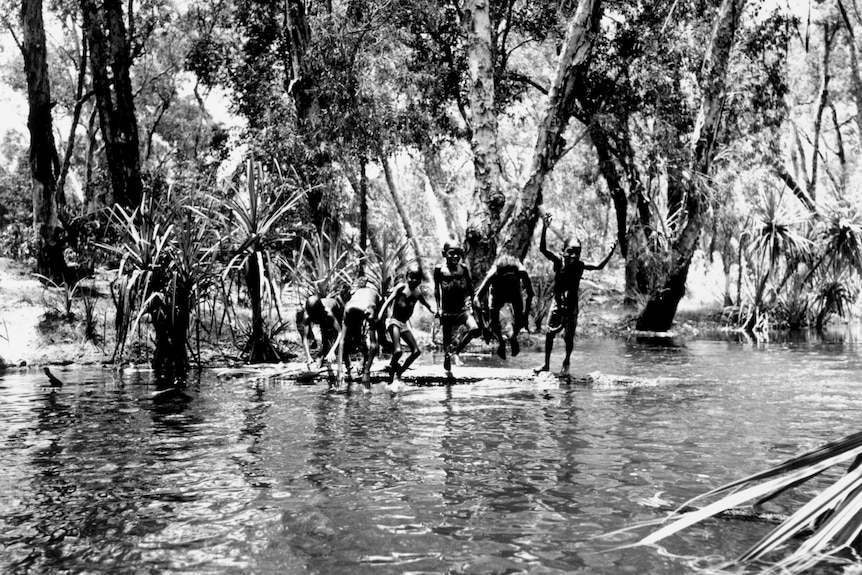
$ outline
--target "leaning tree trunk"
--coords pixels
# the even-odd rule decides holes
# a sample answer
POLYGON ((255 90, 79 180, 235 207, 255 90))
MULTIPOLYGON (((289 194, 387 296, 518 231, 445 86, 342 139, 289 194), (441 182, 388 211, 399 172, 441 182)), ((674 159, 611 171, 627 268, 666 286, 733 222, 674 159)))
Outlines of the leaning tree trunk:
POLYGON ((127 208, 133 208, 140 205, 143 193, 139 147, 139 139, 130 69, 132 61, 130 45, 125 25, 121 0, 107 0, 100 2, 93 0, 81 0, 84 26, 90 51, 90 62, 97 107, 99 111, 100 129, 104 145, 114 202, 127 208))
POLYGON ((422 255, 418 241, 413 230, 413 226, 402 201, 398 188, 392 173, 392 169, 388 158, 382 157, 381 162, 383 167, 386 183, 392 197, 395 208, 398 213, 405 231, 406 236, 412 247, 416 263, 424 273, 425 268, 422 255))
POLYGON ((553 85, 549 93, 547 107, 539 129, 529 177, 520 194, 517 206, 508 226, 505 243, 502 250, 523 259, 529 250, 538 218, 538 210, 542 202, 542 191, 545 178, 551 172, 564 151, 565 142, 562 136, 571 118, 574 100, 581 85, 580 79, 586 69, 599 24, 600 0, 581 0, 574 17, 568 27, 565 46, 559 60, 553 85))
POLYGON ((470 103, 475 186, 473 201, 474 208, 468 222, 465 234, 465 250, 468 256, 473 277, 483 277, 493 264, 497 250, 498 235, 502 220, 502 211, 507 200, 501 189, 501 171, 497 137, 497 124, 494 81, 494 65, 490 8, 490 0, 467 0, 464 9, 467 40, 467 58, 471 84, 470 89, 470 103))
POLYGON ((453 191, 452 180, 445 175, 439 155, 439 151, 429 146, 424 146, 421 150, 426 185, 429 198, 429 203, 434 211, 434 216, 437 226, 438 239, 440 247, 449 237, 460 237, 464 234, 453 204, 453 191))
POLYGON ((637 320, 637 329, 649 331, 665 331, 670 329, 680 301, 684 295, 687 277, 692 258, 703 227, 707 203, 707 193, 700 180, 708 174, 714 152, 713 147, 719 127, 722 104, 726 93, 726 77, 731 50, 745 0, 722 0, 701 71, 702 100, 692 139, 692 147, 689 173, 682 176, 687 194, 684 206, 686 220, 672 246, 670 257, 670 271, 664 285, 652 294, 637 320))
MULTIPOLYGON (((360 276, 365 273, 368 260, 368 190, 367 159, 364 155, 359 158, 360 175, 359 180, 359 199, 360 217, 359 226, 360 230, 359 245, 360 253, 359 270, 360 276)), ((381 284, 380 288, 382 291, 383 287, 381 284)))
POLYGON ((37 269, 40 274, 58 281, 64 280, 67 270, 63 254, 63 232, 59 222, 57 204, 57 175, 59 167, 52 126, 52 107, 47 59, 46 39, 42 11, 42 0, 24 0, 22 7, 23 41, 22 49, 28 90, 30 146, 29 162, 32 185, 33 213, 37 242, 37 269))

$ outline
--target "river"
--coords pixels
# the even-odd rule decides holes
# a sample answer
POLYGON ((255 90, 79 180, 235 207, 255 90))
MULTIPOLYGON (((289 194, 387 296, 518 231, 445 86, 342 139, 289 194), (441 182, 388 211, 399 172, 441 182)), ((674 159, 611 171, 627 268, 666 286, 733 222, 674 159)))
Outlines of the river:
MULTIPOLYGON (((0 375, 0 573, 635 573, 682 574, 739 554, 772 526, 761 523, 718 518, 669 539, 664 546, 611 550, 635 536, 596 537, 657 516, 693 496, 825 442, 859 430, 862 364, 857 341, 840 335, 832 338, 788 340, 762 344, 723 338, 667 342, 604 339, 576 341, 572 373, 598 372, 632 377, 634 385, 592 387, 504 379, 438 387, 410 387, 393 397, 380 384, 370 393, 328 393, 326 383, 224 376, 211 369, 191 377, 182 396, 160 395, 151 373, 84 368, 53 369, 66 385, 51 389, 43 373, 11 371, 0 375)), ((506 363, 494 358, 467 358, 475 364, 524 368, 540 363, 538 355, 528 351, 506 363)), ((769 507, 784 513, 835 474, 769 507)), ((562 341, 552 362, 559 367, 562 341)))

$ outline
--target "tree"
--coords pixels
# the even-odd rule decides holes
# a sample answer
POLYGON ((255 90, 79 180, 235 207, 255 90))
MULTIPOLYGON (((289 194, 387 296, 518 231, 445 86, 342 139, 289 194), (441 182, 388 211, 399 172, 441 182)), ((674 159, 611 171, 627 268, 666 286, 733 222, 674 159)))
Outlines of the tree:
POLYGON ((466 32, 466 46, 470 83, 470 121, 475 181, 473 200, 475 206, 465 232, 465 246, 474 277, 482 277, 493 264, 497 250, 497 233, 501 226, 502 212, 506 199, 501 189, 501 170, 497 139, 497 110, 495 100, 494 66, 490 8, 490 0, 468 0, 463 8, 466 32))
MULTIPOLYGON (((565 144, 563 134, 570 120, 577 91, 582 88, 582 77, 588 65, 594 39, 598 31, 601 0, 582 0, 569 24, 564 47, 560 54, 555 78, 548 97, 547 108, 539 128, 529 178, 521 190, 517 203, 516 212, 509 222, 505 243, 502 251, 513 254, 522 259, 527 255, 538 218, 538 208, 542 203, 542 190, 544 181, 564 152, 565 144)), ((625 219, 619 228, 622 232, 625 227, 625 219)))
POLYGON ((120 0, 106 0, 101 4, 93 0, 81 0, 84 27, 90 51, 90 65, 99 118, 100 129, 104 143, 114 202, 127 208, 139 205, 142 198, 142 184, 138 129, 135 111, 134 94, 131 79, 132 51, 120 0))
POLYGON ((671 247, 669 272, 666 280, 659 290, 651 294, 647 304, 638 317, 637 329, 651 331, 664 331, 670 328, 676 313, 677 307, 685 292, 685 286, 691 261, 703 227, 708 195, 703 179, 707 177, 715 151, 713 147, 717 135, 726 89, 725 81, 735 35, 745 0, 723 0, 718 12, 701 71, 700 84, 702 95, 700 110, 695 124, 687 172, 680 174, 682 189, 685 193, 685 200, 682 205, 684 218, 671 247))
POLYGON ((47 50, 41 0, 25 0, 22 5, 23 42, 22 49, 28 90, 30 146, 29 160, 32 186, 34 223, 37 236, 37 268, 39 273, 48 278, 66 280, 67 268, 63 254, 63 231, 58 217, 57 200, 57 177, 60 168, 53 133, 52 106, 47 56, 47 50))

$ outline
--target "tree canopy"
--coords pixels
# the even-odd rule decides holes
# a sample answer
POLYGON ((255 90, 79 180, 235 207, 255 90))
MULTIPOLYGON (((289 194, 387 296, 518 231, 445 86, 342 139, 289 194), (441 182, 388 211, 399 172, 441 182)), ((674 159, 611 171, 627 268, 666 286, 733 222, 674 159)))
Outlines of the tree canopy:
MULTIPOLYGON (((734 306, 750 327, 764 314, 780 314, 787 322, 801 311, 780 307, 792 285, 801 290, 843 282, 849 298, 858 282, 853 230, 859 223, 857 193, 862 84, 858 63, 860 11, 847 1, 821 2, 802 12, 772 2, 700 0, 625 2, 590 0, 563 2, 511 0, 476 2, 251 0, 96 2, 67 0, 24 5, 44 16, 44 25, 6 15, 4 23, 22 55, 4 64, 7 85, 21 94, 37 69, 30 33, 43 26, 55 146, 57 219, 70 246, 87 233, 85 223, 115 204, 134 210, 144 194, 171 186, 211 188, 251 157, 268 165, 290 166, 305 192, 293 222, 299 235, 335 231, 368 248, 375 233, 409 234, 418 256, 434 257, 448 235, 463 239, 474 273, 482 274, 503 251, 532 259, 533 233, 541 210, 556 211, 560 234, 579 237, 588 253, 604 253, 613 236, 622 244, 626 293, 643 329, 666 329, 672 325, 695 252, 720 263, 726 277, 722 303, 734 306), (775 206, 779 197, 810 215, 791 229, 811 241, 809 250, 770 251, 767 260, 749 230, 753 219, 774 227, 761 208, 765 197, 775 206)), ((0 183, 6 222, 28 223, 20 175, 24 150, 32 146, 22 125, 4 135, 0 183)))

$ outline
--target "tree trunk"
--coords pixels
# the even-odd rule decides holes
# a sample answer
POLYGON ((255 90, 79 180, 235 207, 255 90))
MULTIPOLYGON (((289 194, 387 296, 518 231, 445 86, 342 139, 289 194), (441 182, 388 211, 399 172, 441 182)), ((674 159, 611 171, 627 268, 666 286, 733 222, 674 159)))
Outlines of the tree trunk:
POLYGON ((381 162, 383 166, 386 181, 395 206, 403 225, 407 238, 413 249, 415 259, 421 270, 425 270, 423 263, 423 257, 410 220, 405 209, 391 169, 390 161, 386 158, 381 158, 381 162))
POLYGON ((270 347, 266 337, 263 313, 263 283, 266 279, 262 276, 261 269, 264 264, 261 253, 257 252, 246 261, 245 277, 251 311, 251 330, 245 351, 249 362, 254 363, 273 360, 269 353, 270 347))
POLYGON ((554 82, 549 93, 546 111, 539 128, 529 178, 520 193, 515 212, 509 223, 502 251, 512 254, 521 259, 525 257, 530 248, 539 214, 538 210, 542 202, 542 191, 545 178, 553 169, 565 149, 565 142, 562 136, 570 120, 577 91, 582 86, 580 79, 587 67, 600 20, 600 0, 581 0, 574 16, 568 26, 565 44, 558 63, 554 82))
POLYGON ((425 146, 422 150, 423 165, 426 184, 434 200, 433 204, 440 205, 439 214, 435 213, 435 219, 442 215, 442 223, 438 221, 438 232, 440 245, 450 237, 463 237, 463 230, 452 205, 452 191, 451 179, 447 178, 442 169, 438 151, 425 146))
POLYGON ((286 48, 283 55, 286 82, 285 93, 293 99, 297 116, 299 134, 305 141, 309 156, 308 162, 298 167, 308 185, 306 196, 313 223, 318 231, 322 230, 330 214, 324 203, 324 194, 326 186, 322 185, 321 173, 324 167, 330 163, 329 154, 319 146, 317 131, 320 122, 321 106, 316 91, 316 79, 310 71, 307 63, 309 48, 311 41, 311 30, 308 22, 305 0, 284 0, 283 9, 283 24, 286 48))
POLYGON ((501 225, 501 216, 506 200, 501 188, 501 171, 497 137, 497 113, 495 99, 494 61, 490 7, 490 0, 466 0, 464 8, 468 67, 470 79, 470 103, 472 136, 471 145, 473 153, 475 184, 473 204, 465 235, 465 249, 474 278, 483 277, 493 264, 497 250, 498 235, 501 225))
POLYGON ((132 59, 120 0, 106 0, 101 5, 95 0, 81 0, 84 26, 90 50, 90 61, 97 107, 99 111, 100 129, 104 143, 114 202, 127 208, 133 208, 140 205, 143 193, 139 147, 139 140, 130 72, 132 59))
POLYGON ((34 226, 37 240, 37 268, 39 273, 56 281, 66 280, 67 268, 63 254, 63 231, 59 222, 56 196, 57 186, 58 161, 53 133, 52 112, 45 32, 42 11, 42 0, 24 0, 22 7, 23 41, 22 48, 28 90, 30 146, 29 160, 32 188, 34 226))
POLYGON ((617 134, 613 144, 611 140, 609 130, 601 119, 595 118, 590 123, 590 135, 599 160, 599 169, 608 187, 615 209, 617 224, 617 236, 625 262, 625 305, 634 305, 642 294, 648 293, 649 283, 649 271, 642 255, 648 251, 648 244, 652 234, 650 222, 651 214, 638 171, 635 166, 634 156, 630 143, 630 138, 625 126, 616 129, 617 134), (629 201, 634 204, 634 218, 630 224, 628 216, 629 201))
POLYGON ((713 147, 719 127, 722 106, 726 91, 726 75, 736 30, 746 0, 722 0, 701 71, 700 83, 703 94, 700 109, 693 133, 689 175, 684 177, 684 183, 687 194, 684 206, 684 223, 672 246, 670 272, 663 286, 653 293, 637 320, 637 329, 649 331, 666 331, 671 327, 680 301, 685 293, 685 287, 690 264, 702 230, 706 208, 707 193, 699 180, 707 176, 714 153, 713 147))
POLYGON ((191 290, 188 286, 176 285, 173 299, 174 307, 160 307, 153 315, 155 338, 152 366, 155 371, 165 373, 182 374, 188 371, 190 364, 187 345, 191 314, 190 304, 191 300, 191 290))
POLYGON ((847 29, 846 41, 850 57, 851 94, 856 105, 856 112, 854 117, 858 133, 862 133, 862 77, 860 74, 858 55, 853 28, 842 2, 838 1, 838 5, 840 9, 844 23, 847 29))
POLYGON ((836 28, 833 28, 828 22, 823 24, 823 56, 821 62, 821 69, 820 84, 812 138, 812 153, 810 177, 808 184, 808 195, 816 202, 817 177, 819 162, 819 154, 823 114, 829 98, 830 65, 831 48, 836 28))

